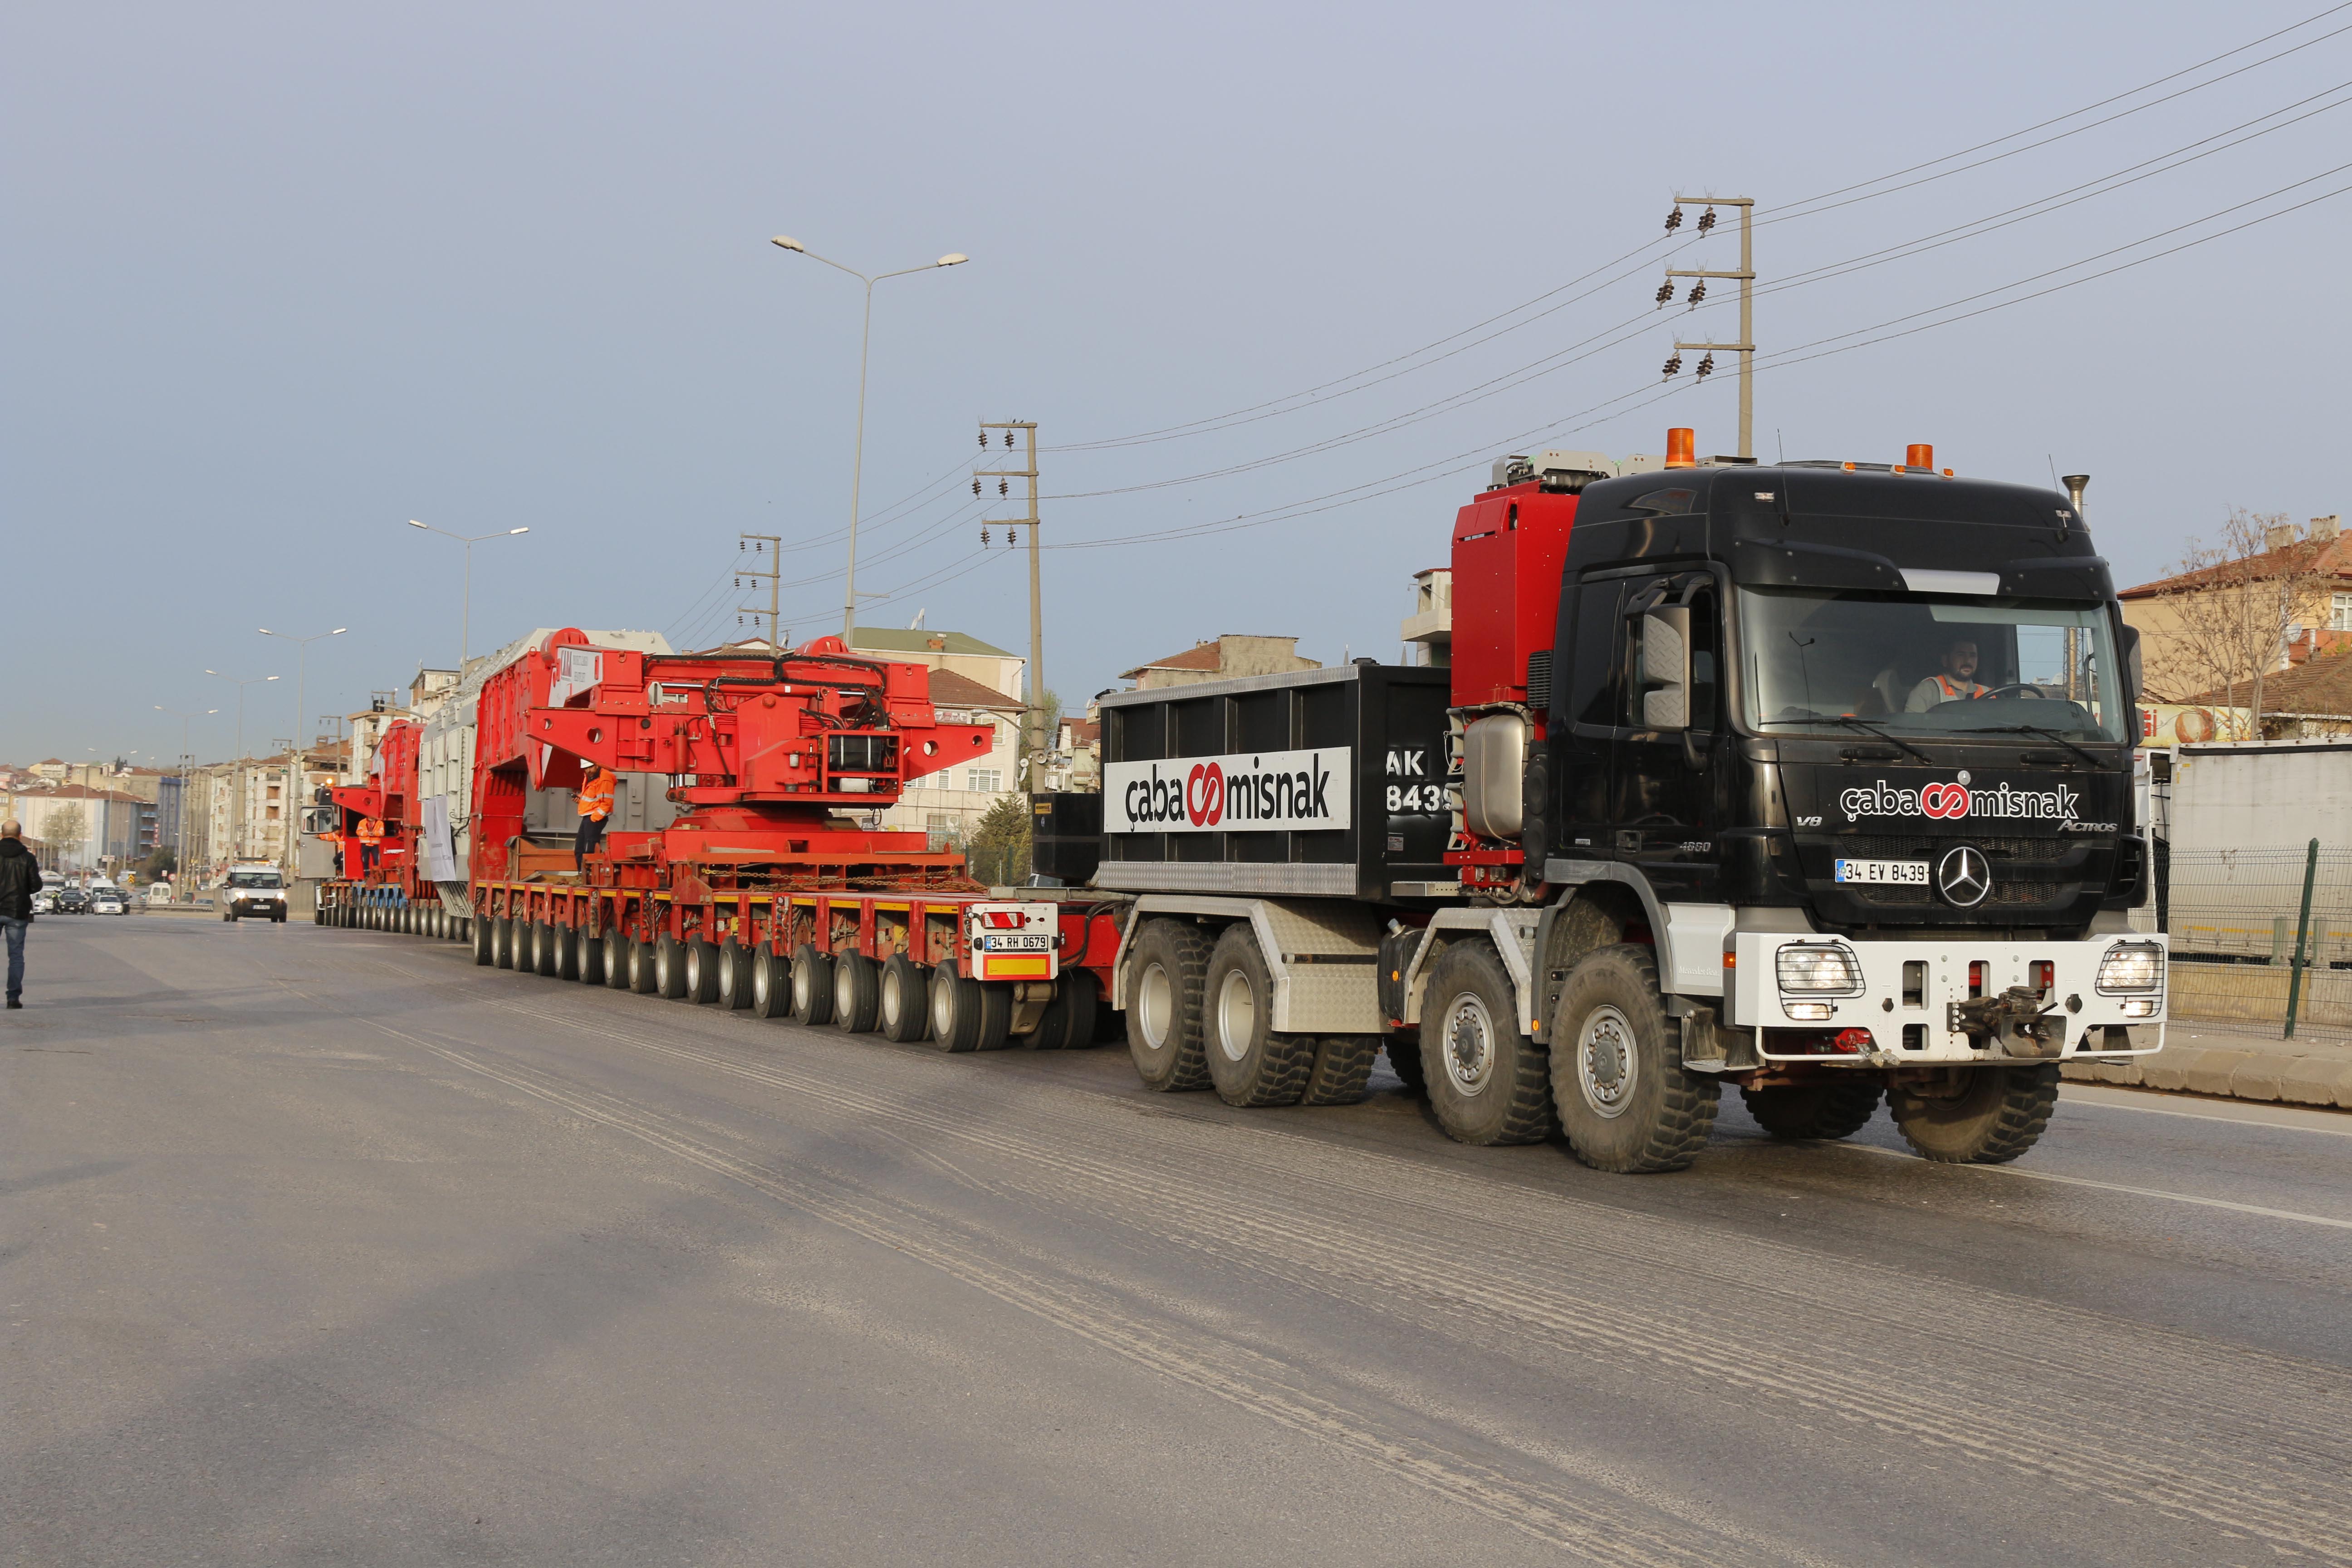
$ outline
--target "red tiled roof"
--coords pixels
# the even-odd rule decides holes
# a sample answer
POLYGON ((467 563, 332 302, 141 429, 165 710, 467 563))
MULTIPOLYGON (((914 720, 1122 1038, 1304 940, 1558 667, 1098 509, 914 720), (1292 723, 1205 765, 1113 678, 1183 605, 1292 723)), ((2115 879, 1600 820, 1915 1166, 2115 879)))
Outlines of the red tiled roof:
POLYGON ((1151 661, 1122 673, 1121 679, 1133 679, 1148 669, 1216 670, 1222 668, 1222 643, 1212 639, 1185 651, 1151 661))
POLYGON ((2293 571, 2352 579, 2352 536, 2341 534, 2329 541, 2301 540, 2284 547, 2192 573, 2175 575, 2118 591, 2120 599, 2131 600, 2226 580, 2263 580, 2293 571))
POLYGON ((938 669, 931 672, 929 683, 930 697, 935 706, 969 709, 977 708, 1010 712, 1024 711, 1025 705, 1020 699, 1009 697, 992 688, 950 670, 938 669))
MULTIPOLYGON (((2269 672, 2263 677, 2263 709, 2268 714, 2352 715, 2352 650, 2317 652, 2305 662, 2287 669, 2269 672)), ((2252 700, 2250 681, 2240 684, 2232 696, 2218 689, 2189 699, 2189 705, 2203 706, 2243 705, 2252 700)))

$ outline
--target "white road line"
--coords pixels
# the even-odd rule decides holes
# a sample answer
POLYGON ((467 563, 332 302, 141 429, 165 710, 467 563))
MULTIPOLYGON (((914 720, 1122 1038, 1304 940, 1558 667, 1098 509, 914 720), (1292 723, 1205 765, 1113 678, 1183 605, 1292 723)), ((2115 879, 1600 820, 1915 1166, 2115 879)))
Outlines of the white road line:
MULTIPOLYGON (((2330 1217, 2210 1198, 2023 1169, 2011 1165, 1950 1166, 1952 1169, 2023 1178, 2164 1200, 2352 1231, 2352 1220, 2330 1217)), ((1862 1143, 1843 1143, 1836 1147, 1916 1163, 1916 1155, 1862 1143)))
POLYGON ((2352 1137, 2352 1116, 2334 1110, 2275 1105, 2264 1102, 2189 1101, 2210 1106, 2205 1110, 2189 1110, 2146 1102, 2165 1091, 2125 1089, 2068 1083, 2061 1088, 2061 1104, 2127 1110, 2146 1113, 2352 1137), (2347 1125, 2319 1125, 2320 1118, 2347 1125))

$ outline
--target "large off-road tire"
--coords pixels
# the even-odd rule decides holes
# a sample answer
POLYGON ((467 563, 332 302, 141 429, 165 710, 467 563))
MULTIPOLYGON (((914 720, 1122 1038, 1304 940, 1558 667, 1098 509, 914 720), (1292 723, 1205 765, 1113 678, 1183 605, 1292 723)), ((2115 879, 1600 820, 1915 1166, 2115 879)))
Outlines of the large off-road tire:
POLYGON ((879 1009, 879 966, 863 953, 852 952, 838 955, 834 965, 833 1009, 835 1026, 843 1031, 855 1034, 873 1031, 879 1009))
POLYGON ((2031 1148, 2042 1134, 2057 1100, 2060 1079, 2058 1063, 2029 1067, 1978 1067, 1955 1099, 1927 1099, 1897 1089, 1889 1096, 1891 1111, 1906 1142, 1922 1158, 1941 1163, 2000 1163, 2014 1159, 2031 1148))
POLYGON ((1251 925, 1238 921, 1226 927, 1213 948, 1203 975, 1205 1056, 1213 1085, 1221 1099, 1238 1108, 1297 1104, 1314 1061, 1315 1037, 1281 1033, 1272 1029, 1273 984, 1251 925))
POLYGON ((709 1005, 718 1001, 719 994, 719 950, 707 941, 697 939, 684 943, 684 998, 698 1005, 709 1005))
POLYGON ((1209 940, 1190 921, 1160 918, 1149 921, 1135 940, 1129 958, 1129 990, 1126 1013, 1129 1047, 1139 1074, 1147 1087, 1160 1092, 1189 1091, 1209 1087, 1211 1080, 1203 1046, 1204 1015, 1203 987, 1211 947, 1209 940))
POLYGON ((1427 1087, 1418 1035, 1395 1034, 1386 1037, 1381 1047, 1391 1069, 1408 1092, 1418 1098, 1427 1098, 1427 1087))
POLYGON ((783 956, 763 947, 751 955, 751 1009, 755 1016, 768 1021, 790 1017, 792 991, 789 964, 783 956))
POLYGON ((1313 1060, 1298 1103, 1310 1106, 1353 1104, 1362 1098, 1382 1044, 1380 1036, 1329 1036, 1316 1040, 1313 1060))
POLYGON ((792 1015, 796 1021, 818 1027, 830 1022, 833 1016, 833 956, 818 952, 812 943, 803 943, 793 952, 791 969, 792 1015))
POLYGON ((609 989, 626 990, 630 984, 630 942, 624 931, 615 926, 607 928, 601 938, 603 983, 609 989))
POLYGON ((1517 992, 1498 956, 1486 942, 1454 941, 1433 961, 1426 984, 1421 1022, 1422 1069, 1431 1107, 1443 1130, 1456 1141, 1477 1146, 1526 1144, 1549 1139, 1555 1127, 1547 1053, 1517 1026, 1517 992))
POLYGON ((894 953, 882 966, 878 983, 877 1027, 886 1038, 897 1043, 919 1043, 928 1037, 930 1027, 929 979, 925 970, 904 952, 894 953))
POLYGON ((494 923, 488 920, 478 918, 473 923, 470 946, 474 963, 478 966, 491 966, 494 962, 494 923))
POLYGON ((1678 1028, 1665 1013, 1653 951, 1638 944, 1620 944, 1590 952, 1570 970, 1555 1012, 1551 1045, 1553 1090, 1561 1126, 1578 1160, 1597 1170, 1628 1173, 1683 1170, 1703 1151, 1716 1117, 1720 1086, 1711 1076, 1686 1071, 1682 1063, 1678 1028))
POLYGON ((629 990, 637 994, 652 994, 656 993, 658 981, 656 947, 653 942, 634 939, 630 943, 627 973, 629 990))
POLYGON ((1849 1137, 1868 1122, 1879 1105, 1883 1087, 1874 1079, 1842 1073, 1808 1083, 1740 1089, 1747 1112, 1772 1137, 1789 1140, 1835 1140, 1849 1137))
POLYGON ((656 994, 667 1000, 685 1000, 688 995, 685 944, 668 931, 662 931, 654 943, 656 994))
POLYGON ((988 984, 964 977, 956 961, 949 960, 933 969, 929 987, 932 1043, 941 1050, 957 1053, 1001 1049, 1008 1040, 1011 1007, 1010 990, 1000 984, 988 984))
POLYGON ((730 935, 718 946, 716 961, 717 1005, 728 1011, 746 1008, 751 1003, 751 954, 730 935))
POLYGON ((1097 1019, 1100 1005, 1099 987, 1091 974, 1084 970, 1064 970, 1056 982, 1055 995, 1045 1007, 1035 1027, 1015 1043, 1034 1050, 1059 1050, 1089 1048, 1096 1043, 1097 1019))

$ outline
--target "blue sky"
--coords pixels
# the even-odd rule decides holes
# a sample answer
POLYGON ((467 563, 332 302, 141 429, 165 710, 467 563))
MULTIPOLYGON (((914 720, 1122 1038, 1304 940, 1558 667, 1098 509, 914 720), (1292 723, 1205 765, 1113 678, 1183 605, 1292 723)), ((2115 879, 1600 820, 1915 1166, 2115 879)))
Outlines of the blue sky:
MULTIPOLYGON (((248 739, 291 733, 293 658, 253 628, 352 630, 312 649, 307 707, 341 711, 457 650, 457 547, 404 526, 532 531, 477 552, 473 647, 541 625, 642 626, 708 641, 730 634, 738 531, 787 536, 786 624, 803 637, 838 626, 857 363, 858 286, 765 241, 778 231, 869 271, 969 252, 970 265, 889 280, 877 289, 860 587, 884 591, 868 620, 949 627, 1026 647, 1026 557, 981 552, 968 481, 981 418, 1041 423, 1048 542, 1046 560, 1048 682, 1075 704, 1134 664, 1222 632, 1296 633, 1310 657, 1393 653, 1413 569, 1443 561, 1449 521, 1494 455, 1536 444, 1656 452, 1669 423, 1696 425, 1703 452, 1733 447, 1731 376, 1649 401, 1674 335, 1731 337, 1729 310, 1652 311, 1672 195, 1709 191, 1759 199, 1758 341, 1759 451, 1885 460, 1921 439, 1962 472, 2030 480, 2089 470, 2092 524, 2123 579, 2151 577, 2234 504, 2301 518, 2346 509, 2338 463, 2347 319, 2328 281, 2352 232, 2352 196, 2338 196, 2093 281, 1909 336, 1862 341, 2120 264, 2339 189, 2352 149, 2350 9, 2109 106, 1892 183, 1868 184, 2138 88, 2316 14, 2305 6, 1032 6, 80 5, 15 12, 0 68, 5 466, 14 678, 0 687, 0 760, 176 750, 179 727, 152 710, 222 706, 196 749, 225 754, 235 693, 204 668, 288 678, 250 699, 248 739), (2081 199, 1976 234, 1963 226, 2090 184, 2081 199), (1202 420, 1178 438, 1068 449, 1202 420), (1931 248, 1843 265, 1959 227, 1931 248)), ((1675 264, 1733 265, 1728 237, 1683 250, 1675 264)))

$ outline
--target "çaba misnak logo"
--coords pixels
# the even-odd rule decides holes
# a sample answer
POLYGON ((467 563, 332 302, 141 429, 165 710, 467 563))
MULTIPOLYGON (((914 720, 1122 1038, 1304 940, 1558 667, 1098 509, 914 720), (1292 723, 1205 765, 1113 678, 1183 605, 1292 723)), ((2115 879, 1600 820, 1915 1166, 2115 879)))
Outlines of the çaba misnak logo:
POLYGON ((1848 822, 1865 817, 1923 816, 1930 819, 1955 820, 1963 818, 2035 819, 2072 822, 2081 797, 2077 792, 2062 784, 2049 789, 2021 789, 2007 784, 1972 787, 1969 773, 1961 772, 1954 782, 1933 782, 1918 787, 1892 787, 1883 779, 1872 785, 1849 787, 1840 794, 1839 804, 1848 822))
POLYGON ((1108 765, 1105 770, 1106 830, 1147 832, 1226 829, 1305 829, 1349 826, 1347 753, 1308 751, 1108 765))

